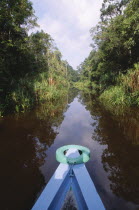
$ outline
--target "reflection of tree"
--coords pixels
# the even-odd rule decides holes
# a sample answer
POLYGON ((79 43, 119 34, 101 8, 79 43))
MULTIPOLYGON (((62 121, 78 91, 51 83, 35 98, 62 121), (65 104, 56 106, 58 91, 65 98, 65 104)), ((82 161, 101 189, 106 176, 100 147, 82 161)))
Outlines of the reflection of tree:
POLYGON ((113 145, 113 143, 108 143, 108 149, 105 149, 102 156, 102 162, 105 170, 109 172, 109 178, 111 182, 111 190, 118 196, 120 196, 129 201, 131 201, 137 204, 139 204, 139 182, 138 177, 139 179, 139 174, 138 155, 139 157, 138 152, 134 147, 132 149, 131 145, 124 145, 122 146, 121 144, 117 146, 117 144, 113 145))
POLYGON ((1 143, 0 151, 2 159, 0 164, 1 166, 1 181, 2 179, 1 188, 1 209, 11 209, 9 210, 16 209, 27 209, 27 206, 31 206, 37 193, 39 192, 44 184, 44 178, 39 169, 39 167, 42 163, 42 159, 44 158, 44 155, 36 156, 36 151, 35 147, 37 147, 36 143, 31 140, 33 139, 28 137, 29 129, 26 128, 24 119, 16 121, 15 119, 11 118, 6 118, 2 123, 3 129, 0 133, 0 139, 4 139, 1 143))
POLYGON ((131 111, 124 116, 116 116, 109 113, 94 100, 89 102, 89 99, 84 97, 82 101, 86 105, 86 109, 90 111, 93 119, 95 119, 94 125, 92 125, 95 129, 93 135, 93 139, 99 142, 100 144, 107 145, 107 148, 103 152, 102 157, 102 161, 104 169, 108 174, 108 177, 111 183, 110 187, 113 193, 120 197, 124 198, 125 200, 130 201, 136 204, 139 204, 139 146, 137 143, 139 139, 138 138, 139 123, 135 115, 131 115, 131 111))
POLYGON ((4 200, 1 203, 1 209, 5 210, 6 209, 19 209, 21 210, 30 209, 34 203, 36 198, 43 187, 44 187, 45 183, 44 177, 40 169, 40 168, 45 162, 47 158, 47 152, 48 148, 52 145, 55 139, 58 132, 58 128, 62 122, 64 118, 64 112, 68 109, 67 102, 67 96, 63 97, 61 100, 45 104, 42 105, 32 112, 4 118, 0 122, 0 135, 1 143, 0 152, 2 157, 1 160, 1 181, 2 179, 1 188, 1 200, 4 200), (10 200, 9 204, 6 200, 10 200))
POLYGON ((79 92, 79 90, 75 88, 73 88, 69 90, 68 99, 68 104, 72 103, 72 101, 73 101, 76 96, 77 98, 77 96, 79 92))
POLYGON ((138 111, 134 109, 130 109, 132 110, 128 110, 128 114, 127 112, 122 116, 114 116, 114 119, 117 121, 118 125, 118 126, 122 131, 127 141, 132 141, 132 144, 136 144, 135 145, 139 144, 139 118, 138 111))
POLYGON ((67 102, 67 96, 63 96, 60 101, 51 102, 43 105, 32 112, 4 118, 0 122, 0 135, 1 143, 0 152, 2 157, 1 160, 1 200, 4 200, 1 203, 1 209, 18 209, 22 210, 31 208, 38 194, 41 190, 45 184, 45 180, 40 168, 47 160, 47 155, 46 153, 48 149, 53 143, 55 139, 58 132, 58 128, 62 122, 64 118, 64 112, 68 109, 67 102), (6 201, 10 200, 9 203, 6 201))

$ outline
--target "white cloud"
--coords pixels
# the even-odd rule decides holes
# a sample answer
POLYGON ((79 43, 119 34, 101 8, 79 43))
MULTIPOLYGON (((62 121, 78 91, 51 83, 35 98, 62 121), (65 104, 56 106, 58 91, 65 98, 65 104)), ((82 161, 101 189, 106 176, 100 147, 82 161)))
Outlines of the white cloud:
POLYGON ((90 28, 96 25, 99 19, 99 11, 101 7, 102 0, 50 0, 52 1, 46 0, 32 0, 34 8, 38 17, 38 22, 41 29, 50 34, 55 41, 59 49, 63 55, 63 58, 67 60, 74 68, 82 62, 88 55, 90 50, 89 46, 91 42, 91 40, 89 32, 90 28))
POLYGON ((69 8, 68 9, 73 16, 74 16, 78 23, 81 29, 81 30, 86 29, 90 29, 91 26, 92 28, 92 25, 97 23, 98 22, 99 12, 101 5, 102 1, 92 0, 69 0, 71 1, 66 0, 62 0, 62 1, 64 4, 65 8, 69 8))

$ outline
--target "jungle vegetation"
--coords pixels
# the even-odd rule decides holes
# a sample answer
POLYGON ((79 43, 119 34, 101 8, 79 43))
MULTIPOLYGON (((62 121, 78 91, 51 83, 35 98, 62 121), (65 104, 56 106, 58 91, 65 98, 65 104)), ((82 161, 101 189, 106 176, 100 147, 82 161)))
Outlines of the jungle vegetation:
POLYGON ((29 36, 29 30, 33 28, 38 26, 36 17, 34 14, 33 6, 30 0, 1 0, 0 3, 0 115, 3 115, 4 112, 11 111, 23 111, 28 108, 40 103, 50 100, 55 100, 62 95, 63 95, 72 81, 78 81, 78 75, 68 63, 67 61, 62 60, 62 55, 51 36, 43 31, 43 30, 32 33, 29 36))
POLYGON ((91 89, 92 93, 99 96, 100 101, 108 107, 123 106, 139 106, 139 0, 103 0, 101 11, 100 21, 97 26, 90 30, 92 39, 92 50, 89 55, 84 61, 78 68, 80 75, 80 81, 76 86, 86 86, 91 89))

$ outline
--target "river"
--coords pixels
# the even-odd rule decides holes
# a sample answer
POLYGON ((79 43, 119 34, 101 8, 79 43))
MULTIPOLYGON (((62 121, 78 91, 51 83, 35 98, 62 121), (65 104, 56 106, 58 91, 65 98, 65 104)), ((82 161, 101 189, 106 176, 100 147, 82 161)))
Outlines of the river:
POLYGON ((139 118, 136 110, 128 110, 126 114, 115 115, 107 111, 89 94, 84 94, 77 91, 71 91, 68 95, 62 98, 58 102, 46 104, 38 107, 34 110, 25 113, 9 115, 0 119, 0 152, 1 156, 0 163, 1 168, 0 175, 1 185, 0 197, 2 210, 29 210, 32 206, 53 174, 58 165, 55 158, 55 150, 61 146, 68 144, 77 144, 87 146, 91 151, 91 159, 86 165, 89 173, 104 204, 106 209, 111 210, 135 210, 139 209, 139 118))

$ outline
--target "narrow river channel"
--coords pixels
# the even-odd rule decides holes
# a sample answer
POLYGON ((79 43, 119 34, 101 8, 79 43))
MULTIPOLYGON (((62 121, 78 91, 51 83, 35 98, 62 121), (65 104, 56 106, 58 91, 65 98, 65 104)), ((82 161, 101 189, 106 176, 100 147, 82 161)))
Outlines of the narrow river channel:
POLYGON ((1 185, 0 197, 2 210, 30 210, 35 201, 53 174, 58 165, 55 159, 55 150, 61 146, 68 144, 77 144, 87 146, 91 151, 91 159, 86 165, 90 175, 103 202, 107 210, 135 210, 139 209, 139 123, 136 114, 129 112, 124 116, 116 117, 108 112, 93 99, 89 95, 85 95, 76 91, 70 93, 59 101, 55 103, 50 103, 36 108, 35 110, 17 115, 10 115, 0 119, 0 137, 1 171, 0 175, 1 185))

